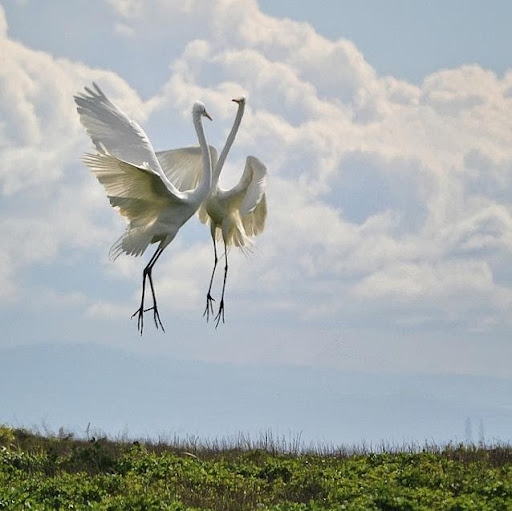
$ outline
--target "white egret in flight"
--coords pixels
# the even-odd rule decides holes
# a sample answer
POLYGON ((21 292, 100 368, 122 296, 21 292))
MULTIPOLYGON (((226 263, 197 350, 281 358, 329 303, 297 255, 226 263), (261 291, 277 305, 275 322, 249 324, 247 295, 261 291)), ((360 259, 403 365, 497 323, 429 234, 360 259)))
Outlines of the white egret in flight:
MULTIPOLYGON (((228 191, 219 187, 219 177, 226 158, 238 131, 244 112, 246 100, 243 96, 232 100, 238 104, 238 111, 232 128, 217 162, 212 158, 213 173, 211 190, 207 198, 199 209, 199 218, 204 223, 209 224, 214 250, 214 265, 207 294, 204 314, 208 319, 213 310, 213 300, 211 290, 218 261, 216 241, 222 239, 224 244, 225 269, 221 298, 215 319, 217 327, 221 319, 224 323, 224 298, 228 268, 227 248, 234 245, 245 251, 250 250, 252 243, 250 236, 258 235, 264 230, 267 211, 265 191, 267 171, 266 167, 257 157, 247 156, 244 172, 238 184, 228 191)), ((187 165, 182 165, 183 158, 176 158, 182 149, 160 152, 157 155, 167 176, 182 189, 193 187, 200 178, 200 167, 190 158, 187 165)))
MULTIPOLYGON (((141 303, 139 308, 131 317, 137 316, 138 331, 142 334, 144 321, 144 313, 153 310, 155 326, 164 329, 158 310, 152 275, 153 267, 164 250, 172 241, 183 224, 192 216, 207 197, 211 187, 212 165, 210 149, 206 142, 202 122, 203 116, 211 120, 204 104, 198 101, 193 105, 192 118, 201 148, 190 148, 190 153, 200 155, 197 184, 189 189, 182 191, 165 174, 149 139, 141 127, 108 99, 97 85, 93 84, 94 90, 86 87, 84 93, 77 94, 74 98, 81 121, 97 149, 98 154, 85 154, 84 161, 104 187, 110 202, 129 222, 127 229, 111 248, 110 255, 114 260, 122 253, 137 256, 142 255, 150 244, 158 242, 158 247, 143 270, 141 303), (146 278, 149 282, 154 306, 145 309, 145 298, 146 278)), ((174 164, 187 166, 186 156, 188 149, 183 149, 174 164)))

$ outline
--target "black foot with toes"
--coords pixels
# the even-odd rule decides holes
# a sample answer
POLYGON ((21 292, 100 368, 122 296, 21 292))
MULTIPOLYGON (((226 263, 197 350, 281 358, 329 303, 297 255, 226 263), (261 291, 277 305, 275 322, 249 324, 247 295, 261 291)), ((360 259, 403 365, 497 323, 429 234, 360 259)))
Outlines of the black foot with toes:
POLYGON ((209 321, 210 315, 211 313, 212 317, 214 313, 213 302, 215 301, 210 294, 211 293, 208 293, 206 299, 206 305, 205 309, 203 313, 203 317, 206 316, 207 323, 209 321))
POLYGON ((132 313, 131 319, 132 319, 136 316, 138 316, 137 321, 137 328, 141 336, 143 331, 144 314, 145 310, 141 307, 133 314, 132 313))
POLYGON ((153 310, 154 316, 154 320, 156 328, 161 328, 164 333, 165 329, 160 318, 157 306, 155 304, 154 306, 144 310, 144 312, 147 312, 153 310))
POLYGON ((224 308, 224 300, 222 299, 220 303, 218 312, 215 318, 216 324, 215 323, 215 328, 217 328, 221 320, 222 320, 222 323, 225 323, 224 308))
POLYGON ((154 306, 147 309, 143 309, 142 307, 135 312, 131 317, 132 318, 138 315, 137 323, 137 327, 140 334, 142 335, 143 331, 144 319, 144 313, 148 312, 153 310, 154 315, 154 319, 155 325, 157 329, 161 328, 164 333, 165 329, 159 315, 158 308, 154 306))

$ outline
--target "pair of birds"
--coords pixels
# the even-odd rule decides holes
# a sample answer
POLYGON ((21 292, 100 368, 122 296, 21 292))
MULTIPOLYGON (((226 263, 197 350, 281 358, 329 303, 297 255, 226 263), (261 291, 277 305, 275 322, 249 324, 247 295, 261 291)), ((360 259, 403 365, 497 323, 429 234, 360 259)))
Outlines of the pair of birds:
POLYGON ((156 328, 164 328, 159 314, 152 274, 156 262, 184 224, 197 212, 200 220, 209 226, 214 249, 214 264, 207 294, 204 314, 208 320, 214 313, 211 291, 218 262, 216 241, 223 239, 225 263, 223 286, 218 310, 214 319, 216 326, 225 319, 224 295, 228 270, 227 248, 233 245, 239 247, 244 251, 251 247, 250 237, 261 233, 264 229, 267 211, 265 194, 267 170, 264 164, 254 156, 247 156, 244 172, 238 184, 228 191, 219 186, 220 173, 238 130, 244 113, 245 97, 232 99, 239 105, 235 120, 219 158, 215 148, 207 144, 202 123, 203 116, 212 120, 203 103, 198 101, 193 104, 192 117, 199 145, 165 151, 155 152, 149 139, 141 127, 106 97, 94 82, 92 88, 85 87, 85 92, 74 96, 80 120, 97 150, 97 154, 86 154, 83 160, 104 187, 110 202, 129 222, 125 232, 111 247, 110 256, 114 259, 123 253, 135 256, 141 256, 151 243, 159 244, 143 271, 141 304, 132 317, 136 316, 138 330, 142 335, 145 313, 152 310, 156 328), (153 305, 145 308, 146 281, 149 281, 153 305))

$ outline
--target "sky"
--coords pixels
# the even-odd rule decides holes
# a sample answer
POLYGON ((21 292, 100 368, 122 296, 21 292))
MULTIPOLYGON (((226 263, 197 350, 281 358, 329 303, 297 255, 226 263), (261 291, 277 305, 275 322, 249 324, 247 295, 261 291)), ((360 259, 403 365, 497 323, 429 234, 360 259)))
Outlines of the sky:
MULTIPOLYGON (((512 392, 512 84, 511 5, 508 1, 438 3, 318 0, 314 2, 236 0, 199 1, 125 0, 53 1, 42 10, 34 0, 0 1, 0 243, 0 362, 4 404, 0 400, 0 423, 82 431, 88 424, 109 434, 229 436, 241 431, 256 435, 268 428, 313 442, 446 441, 477 439, 512 441, 512 392), (138 308, 142 268, 149 257, 108 259, 109 248, 124 230, 124 220, 111 208, 101 186, 79 159, 93 147, 79 121, 72 95, 94 82, 145 130, 157 151, 196 144, 189 108, 201 98, 214 120, 204 126, 209 143, 221 149, 237 110, 231 98, 246 95, 246 112, 220 182, 228 188, 239 180, 247 154, 257 156, 268 166, 268 222, 249 256, 232 249, 226 295, 226 322, 216 329, 202 317, 213 257, 209 230, 194 217, 183 228, 156 265, 154 277, 165 334, 148 321, 142 338, 130 316, 138 308)), ((222 272, 213 289, 219 298, 222 272)))

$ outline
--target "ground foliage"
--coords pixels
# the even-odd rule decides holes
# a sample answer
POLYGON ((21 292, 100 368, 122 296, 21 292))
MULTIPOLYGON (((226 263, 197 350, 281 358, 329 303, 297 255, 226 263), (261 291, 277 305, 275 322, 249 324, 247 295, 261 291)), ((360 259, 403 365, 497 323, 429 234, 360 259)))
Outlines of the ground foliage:
POLYGON ((146 442, 113 441, 105 438, 77 438, 64 432, 53 436, 0 426, 0 509, 135 511, 152 510, 182 511, 195 510, 249 511, 398 510, 416 511, 425 510, 479 511, 512 509, 512 446, 499 444, 492 446, 448 445, 443 447, 368 449, 298 449, 298 444, 279 443, 270 437, 258 443, 248 441, 202 444, 196 441, 146 442))

